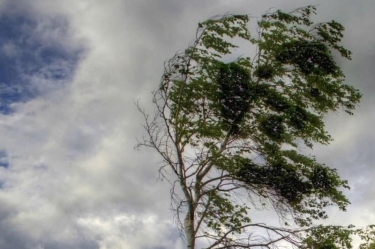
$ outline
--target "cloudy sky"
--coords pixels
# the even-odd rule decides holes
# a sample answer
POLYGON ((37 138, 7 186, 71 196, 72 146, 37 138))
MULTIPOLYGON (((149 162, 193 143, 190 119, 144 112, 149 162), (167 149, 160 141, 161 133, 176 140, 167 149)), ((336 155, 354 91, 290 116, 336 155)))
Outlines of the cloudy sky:
POLYGON ((353 61, 340 61, 349 83, 360 89, 364 97, 354 116, 334 113, 325 120, 335 140, 329 147, 318 146, 312 152, 320 161, 338 169, 343 178, 349 180, 351 189, 347 194, 352 204, 346 213, 331 211, 330 223, 364 225, 375 222, 375 152, 375 112, 373 108, 375 103, 375 32, 374 0, 263 0, 194 0, 188 1, 166 0, 0 0, 0 238, 0 249, 155 249, 184 248, 173 222, 173 216, 169 209, 169 184, 158 180, 158 157, 150 150, 135 151, 136 138, 142 136, 142 118, 132 102, 137 99, 147 110, 152 111, 151 91, 157 87, 163 70, 163 62, 177 51, 185 48, 194 36, 197 23, 217 14, 232 13, 247 13, 257 17, 271 7, 280 8, 287 11, 310 4, 319 4, 316 20, 321 21, 335 20, 347 27, 343 44, 353 52, 353 61))

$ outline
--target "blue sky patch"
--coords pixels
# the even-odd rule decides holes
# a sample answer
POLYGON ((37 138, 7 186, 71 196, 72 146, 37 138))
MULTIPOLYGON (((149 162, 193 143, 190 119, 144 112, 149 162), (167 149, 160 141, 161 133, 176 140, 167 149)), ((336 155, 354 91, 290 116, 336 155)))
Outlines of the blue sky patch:
POLYGON ((0 113, 4 114, 8 114, 12 112, 10 105, 16 102, 24 102, 48 92, 58 89, 71 80, 75 69, 83 49, 77 46, 75 47, 70 44, 68 39, 69 29, 68 22, 62 17, 34 19, 25 15, 4 15, 0 17, 0 113))
POLYGON ((8 156, 6 152, 4 151, 0 151, 0 167, 8 168, 9 166, 8 156))

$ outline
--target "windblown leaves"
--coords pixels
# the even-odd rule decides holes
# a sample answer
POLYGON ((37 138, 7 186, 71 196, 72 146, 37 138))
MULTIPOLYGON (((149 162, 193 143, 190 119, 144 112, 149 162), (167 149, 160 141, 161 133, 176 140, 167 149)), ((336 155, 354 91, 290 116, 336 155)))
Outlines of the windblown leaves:
MULTIPOLYGON (((247 25, 250 18, 246 15, 224 15, 198 24, 196 40, 184 51, 167 62, 161 85, 155 99, 166 127, 165 135, 156 134, 166 148, 164 152, 160 152, 177 175, 189 204, 189 209, 197 213, 197 226, 198 231, 204 223, 211 233, 204 231, 206 237, 218 239, 212 246, 235 241, 228 238, 223 239, 223 228, 237 234, 241 234, 246 223, 250 222, 245 206, 236 204, 229 193, 239 188, 260 198, 263 203, 271 203, 281 217, 292 217, 295 223, 302 227, 310 226, 316 220, 327 218, 324 208, 335 205, 344 211, 349 202, 340 189, 348 187, 347 182, 339 177, 337 171, 317 162, 316 158, 299 153, 297 149, 303 144, 311 148, 317 143, 328 144, 332 139, 325 129, 323 118, 328 112, 343 110, 351 115, 362 96, 356 88, 345 84, 345 77, 331 53, 335 49, 345 58, 350 59, 350 51, 339 45, 343 34, 344 27, 335 21, 313 24, 309 16, 316 11, 314 6, 308 6, 289 13, 279 11, 264 14, 258 22, 258 38, 251 38, 247 25), (257 47, 255 58, 242 57, 230 61, 224 56, 231 54, 237 45, 238 38, 257 47)), ((328 240, 316 245, 313 239, 304 241, 305 245, 325 249, 338 247, 337 241, 328 240)), ((317 232, 308 238, 321 234, 317 232)))
POLYGON ((242 122, 244 117, 245 113, 249 111, 250 104, 251 98, 251 94, 250 81, 250 75, 247 69, 235 63, 224 64, 223 62, 220 66, 217 79, 217 83, 219 88, 218 96, 218 100, 220 103, 221 114, 225 121, 229 126, 233 134, 238 134, 238 124, 242 122))
POLYGON ((170 123, 175 130, 178 140, 184 145, 189 144, 194 147, 205 149, 218 168, 226 169, 233 174, 233 178, 243 183, 245 188, 258 189, 260 194, 264 189, 272 190, 272 195, 284 205, 292 207, 296 213, 302 213, 300 224, 309 224, 313 220, 327 217, 321 209, 334 204, 345 210, 348 201, 337 188, 346 187, 346 182, 341 180, 335 171, 291 150, 285 151, 282 146, 289 145, 296 148, 301 140, 311 148, 314 142, 328 144, 331 138, 324 128, 323 115, 329 111, 335 111, 341 108, 350 113, 361 96, 357 90, 345 84, 343 74, 332 57, 331 49, 339 49, 345 58, 349 53, 337 44, 342 36, 343 27, 334 22, 315 25, 309 20, 310 14, 314 12, 314 8, 310 6, 291 13, 284 13, 280 11, 265 15, 259 23, 260 35, 259 40, 250 38, 247 28, 248 16, 230 15, 199 23, 197 41, 174 61, 173 70, 168 71, 168 77, 163 83, 169 89, 166 93, 171 109, 170 123), (232 49, 238 47, 230 40, 237 37, 259 46, 259 53, 255 60, 243 58, 230 62, 221 61, 222 56, 231 53, 232 49), (255 145, 253 152, 241 147, 226 155, 226 165, 217 158, 224 155, 215 154, 218 150, 216 145, 226 138, 255 145), (249 158, 249 152, 261 158, 261 163, 249 158), (174 74, 180 80, 170 80, 174 74), (238 157, 244 162, 241 166, 238 162, 238 157))
POLYGON ((288 63, 296 65, 302 73, 306 75, 312 74, 323 75, 334 74, 338 68, 328 48, 328 46, 321 42, 300 40, 295 41, 287 42, 281 45, 279 49, 280 51, 276 56, 276 60, 284 64, 288 64, 288 63))

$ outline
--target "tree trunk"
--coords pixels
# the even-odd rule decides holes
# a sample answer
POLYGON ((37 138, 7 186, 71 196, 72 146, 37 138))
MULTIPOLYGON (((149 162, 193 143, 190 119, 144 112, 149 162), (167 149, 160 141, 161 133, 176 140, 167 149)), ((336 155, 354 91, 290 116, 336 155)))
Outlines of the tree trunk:
POLYGON ((194 212, 189 209, 189 210, 186 215, 184 222, 184 227, 187 243, 187 249, 194 249, 195 247, 195 241, 194 222, 194 212))

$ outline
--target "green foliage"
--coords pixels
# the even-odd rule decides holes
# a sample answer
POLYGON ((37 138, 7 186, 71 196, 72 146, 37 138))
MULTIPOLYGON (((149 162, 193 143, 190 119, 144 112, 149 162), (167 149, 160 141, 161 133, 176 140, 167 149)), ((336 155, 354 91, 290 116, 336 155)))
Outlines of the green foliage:
POLYGON ((206 211, 207 219, 207 227, 212 229, 216 231, 217 233, 221 233, 222 227, 223 226, 228 229, 234 233, 240 233, 242 225, 250 222, 250 218, 246 216, 248 208, 243 206, 238 205, 234 205, 228 198, 228 194, 223 195, 214 189, 209 192, 209 198, 212 203, 206 211))
POLYGON ((272 78, 273 77, 275 72, 274 71, 273 67, 270 65, 264 64, 266 65, 259 65, 254 72, 254 75, 260 79, 268 80, 272 78))
POLYGON ((347 227, 335 226, 324 226, 320 225, 320 226, 315 227, 309 231, 309 236, 307 236, 303 242, 302 248, 307 248, 330 249, 337 249, 335 248, 352 249, 352 235, 356 233, 352 226, 347 227))
MULTIPOLYGON (((299 153, 297 149, 303 145, 312 148, 315 143, 328 144, 332 139, 325 129, 323 119, 328 112, 343 110, 350 114, 362 96, 354 87, 345 84, 343 73, 332 56, 332 51, 336 50, 345 58, 350 59, 350 52, 339 45, 344 27, 335 21, 314 24, 310 20, 310 15, 316 11, 313 5, 287 13, 280 11, 265 14, 258 22, 259 38, 252 38, 248 29, 249 15, 228 15, 199 23, 196 39, 188 49, 172 58, 166 65, 160 88, 154 99, 159 111, 157 117, 162 117, 165 130, 158 129, 151 125, 146 126, 152 139, 148 146, 155 147, 177 176, 184 194, 180 206, 186 205, 192 217, 192 213, 196 214, 194 230, 185 231, 189 239, 200 232, 215 242, 211 246, 235 243, 235 239, 227 237, 229 232, 240 234, 251 225, 244 225, 250 222, 247 212, 248 208, 241 204, 230 194, 239 189, 247 191, 251 199, 256 195, 263 204, 270 203, 282 217, 289 217, 300 227, 310 227, 315 220, 328 218, 324 208, 334 205, 344 211, 349 202, 340 189, 348 187, 347 182, 339 177, 336 170, 318 162, 314 157, 299 153), (258 48, 254 58, 239 58, 229 62, 223 58, 238 47, 234 42, 239 38, 258 48)), ((309 235, 303 242, 307 248, 348 248, 347 230, 335 227, 319 227, 309 231, 309 235)))
POLYGON ((217 78, 217 82, 219 89, 218 97, 218 101, 220 105, 221 112, 221 116, 229 127, 231 134, 238 134, 239 131, 238 124, 242 122, 245 114, 248 110, 250 105, 251 90, 250 85, 250 77, 249 73, 246 69, 235 63, 231 63, 227 64, 222 63, 219 69, 217 78))
POLYGON ((315 74, 323 76, 329 74, 334 74, 338 68, 331 55, 327 45, 323 43, 314 41, 297 40, 282 44, 279 48, 279 52, 276 56, 276 58, 280 63, 287 64, 289 63, 298 66, 301 72, 306 75, 315 74))
POLYGON ((363 243, 358 247, 361 249, 371 249, 375 248, 375 225, 370 225, 363 229, 358 229, 354 232, 359 235, 360 238, 363 243))

